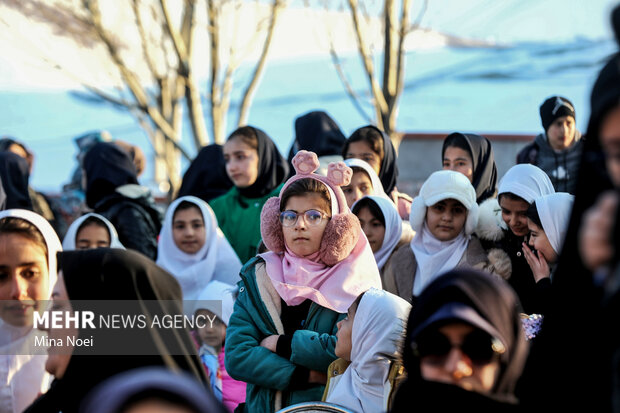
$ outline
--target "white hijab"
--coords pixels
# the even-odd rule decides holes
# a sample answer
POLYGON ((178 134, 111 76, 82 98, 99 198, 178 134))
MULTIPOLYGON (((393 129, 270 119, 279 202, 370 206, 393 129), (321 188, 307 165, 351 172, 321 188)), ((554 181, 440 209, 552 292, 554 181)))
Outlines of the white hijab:
POLYGON ((110 237, 110 248, 126 249, 125 248, 119 239, 117 231, 109 220, 103 216, 95 213, 88 213, 76 219, 69 227, 63 240, 62 246, 64 251, 75 250, 76 248, 76 237, 82 223, 86 220, 91 217, 97 218, 105 224, 108 230, 110 237))
POLYGON ((556 254, 560 254, 567 230, 574 201, 574 196, 568 193, 559 192, 552 194, 546 195, 536 199, 535 202, 538 213, 544 232, 556 254))
POLYGON ((425 220, 421 231, 416 233, 410 244, 412 250, 415 256, 417 266, 412 293, 416 297, 420 295, 423 289, 433 281, 440 275, 455 268, 462 258, 466 251, 470 240, 470 236, 465 235, 465 228, 460 232, 458 236, 451 240, 447 241, 440 241, 431 233, 425 220))
POLYGON ((391 363, 398 357, 406 323, 411 307, 409 303, 401 298, 386 291, 372 288, 365 292, 359 304, 354 317, 351 336, 351 363, 326 399, 327 402, 338 404, 356 412, 381 412, 387 410, 387 397, 386 386, 391 363))
POLYGON ((207 203, 197 197, 185 196, 174 201, 167 210, 159 239, 157 264, 175 276, 182 288, 184 300, 196 300, 201 292, 205 289, 208 283, 213 280, 218 280, 234 286, 240 279, 239 272, 241 268, 241 262, 218 226, 215 215, 207 203), (196 205, 202 213, 205 227, 205 243, 196 254, 188 254, 180 250, 175 243, 173 237, 173 219, 174 213, 178 206, 183 200, 196 205))
POLYGON ((353 210, 356 204, 366 197, 371 200, 380 208, 385 220, 385 233, 382 245, 378 251, 374 253, 374 256, 380 271, 384 266, 402 237, 403 229, 403 222, 398 212, 394 203, 390 200, 380 196, 374 195, 369 196, 364 196, 353 204, 351 208, 353 210))
MULTIPOLYGON (((0 318, 0 412, 21 412, 32 403, 39 393, 44 393, 47 389, 50 381, 50 377, 45 370, 46 355, 33 355, 34 351, 23 351, 27 348, 32 348, 33 336, 42 333, 29 326, 20 327, 9 325, 0 318)), ((56 253, 62 250, 61 243, 51 225, 42 217, 34 212, 18 209, 0 211, 0 219, 8 217, 20 218, 36 226, 43 236, 48 250, 48 289, 46 299, 50 297, 57 278, 57 264, 56 253)))
POLYGON ((522 198, 530 204, 536 199, 544 195, 556 193, 549 177, 542 169, 530 164, 518 164, 508 170, 499 183, 498 196, 504 193, 512 193, 522 198))
POLYGON ((204 290, 199 294, 198 299, 195 303, 194 313, 201 309, 209 310, 215 314, 228 326, 230 318, 232 314, 235 300, 233 295, 237 287, 215 280, 208 283, 204 290))
POLYGON ((350 158, 343 161, 348 167, 357 167, 362 168, 366 172, 370 179, 373 187, 373 195, 379 196, 391 200, 386 194, 380 179, 374 169, 366 162, 360 159, 354 158, 350 158))

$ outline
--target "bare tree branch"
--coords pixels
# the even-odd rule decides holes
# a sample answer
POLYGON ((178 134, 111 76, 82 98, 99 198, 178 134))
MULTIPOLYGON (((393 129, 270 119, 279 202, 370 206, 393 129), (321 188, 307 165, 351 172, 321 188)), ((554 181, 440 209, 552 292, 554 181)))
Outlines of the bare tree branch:
POLYGON ((250 104, 259 80, 262 76, 266 62, 267 55, 272 42, 277 20, 284 5, 284 0, 273 0, 273 3, 270 15, 270 20, 266 37, 263 46, 260 57, 250 80, 244 92, 239 114, 237 125, 241 126, 246 124, 248 119, 250 104))

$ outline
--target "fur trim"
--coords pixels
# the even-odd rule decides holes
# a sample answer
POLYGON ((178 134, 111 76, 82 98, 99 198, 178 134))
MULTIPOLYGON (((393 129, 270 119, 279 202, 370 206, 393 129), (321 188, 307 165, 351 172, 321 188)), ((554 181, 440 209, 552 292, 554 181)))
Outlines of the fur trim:
POLYGON ((507 280, 511 277, 512 271, 512 267, 510 258, 508 254, 504 251, 497 248, 488 250, 487 256, 489 263, 488 271, 499 276, 505 280, 507 280))
POLYGON ((497 198, 491 198, 483 202, 479 207, 479 217, 477 226, 475 232, 480 239, 491 241, 500 241, 504 236, 503 230, 507 229, 501 215, 501 210, 497 198))
MULTIPOLYGON (((276 328, 277 333, 280 335, 286 334, 285 333, 282 321, 280 317, 281 313, 281 299, 270 279, 266 271, 266 266, 264 262, 257 262, 255 269, 255 273, 258 290, 262 300, 276 328)), ((274 399, 274 406, 276 411, 281 409, 283 404, 282 397, 282 391, 277 390, 275 394, 274 399)))
POLYGON ((470 235, 474 233, 478 222, 479 216, 479 210, 478 205, 474 203, 469 210, 465 226, 465 234, 470 235))
POLYGON ((280 206, 280 197, 272 197, 267 200, 263 206, 261 213, 260 229, 263 242, 270 251, 277 252, 282 252, 285 250, 284 241, 281 224, 279 220, 280 206))
POLYGON ((321 259, 327 266, 332 266, 348 257, 357 243, 360 235, 360 222, 356 215, 350 213, 334 215, 326 226, 321 243, 320 254, 321 259))
POLYGON ((280 317, 281 313, 281 299, 266 271, 266 264, 262 261, 256 264, 255 271, 257 286, 262 300, 276 328, 277 333, 281 335, 284 334, 283 324, 280 317))

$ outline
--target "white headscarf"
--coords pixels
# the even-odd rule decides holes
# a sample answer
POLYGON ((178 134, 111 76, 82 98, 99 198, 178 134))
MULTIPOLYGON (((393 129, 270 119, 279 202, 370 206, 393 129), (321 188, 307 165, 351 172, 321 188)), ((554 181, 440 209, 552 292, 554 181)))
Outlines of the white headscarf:
POLYGON ((357 167, 361 168, 366 172, 370 179, 373 187, 373 195, 380 196, 385 198, 390 199, 386 194, 380 179, 374 169, 366 162, 360 159, 354 158, 350 158, 343 161, 348 167, 357 167))
POLYGON ((351 208, 353 210, 356 204, 366 197, 371 200, 380 208, 385 220, 385 233, 382 245, 378 251, 374 253, 374 256, 378 266, 379 270, 381 270, 389 258, 402 237, 403 229, 403 222, 398 212, 394 203, 390 200, 380 196, 374 195, 369 196, 364 196, 353 204, 351 208))
POLYGON ((105 224, 108 230, 110 237, 110 248, 114 248, 125 249, 125 248, 118 238, 118 234, 112 223, 103 216, 95 213, 88 213, 76 219, 69 227, 63 240, 62 246, 64 251, 75 250, 76 248, 76 237, 82 223, 86 220, 91 217, 97 218, 105 224))
MULTIPOLYGON (((33 330, 31 326, 18 327, 10 325, 0 318, 0 384, 0 411, 20 412, 30 405, 39 394, 46 391, 51 378, 45 370, 46 355, 34 355, 34 350, 24 352, 25 345, 32 349, 33 335, 42 334, 37 330, 33 330)), ((57 252, 62 250, 61 243, 51 225, 42 217, 34 212, 18 209, 0 211, 0 219, 8 217, 20 218, 34 225, 43 236, 48 250, 47 260, 48 264, 48 291, 46 297, 48 300, 50 296, 57 279, 57 252)))
POLYGON ((518 164, 508 170, 499 183, 498 196, 504 193, 512 193, 522 198, 530 204, 536 199, 544 195, 556 193, 549 177, 542 169, 530 164, 518 164))
POLYGON ((195 300, 211 280, 218 280, 228 284, 235 285, 240 279, 239 272, 241 268, 241 262, 218 226, 215 215, 207 203, 197 197, 185 196, 174 201, 167 210, 159 239, 157 264, 174 275, 181 285, 184 300, 195 300), (196 205, 202 213, 205 227, 205 243, 196 254, 188 254, 180 250, 173 240, 173 220, 174 212, 183 200, 196 205))
POLYGON ((204 309, 209 310, 215 314, 228 326, 230 318, 233 312, 234 302, 235 300, 233 294, 237 287, 215 280, 207 284, 204 290, 199 294, 198 299, 195 304, 194 315, 197 310, 204 309))
POLYGON ((357 412, 380 412, 387 410, 386 387, 391 363, 398 357, 406 323, 411 307, 409 303, 401 298, 383 290, 372 288, 365 292, 359 304, 354 317, 351 336, 351 363, 325 401, 340 405, 357 412))
POLYGON ((552 194, 546 195, 536 199, 535 202, 538 213, 544 232, 556 254, 560 254, 567 230, 574 201, 574 196, 568 193, 559 192, 552 194))
POLYGON ((455 268, 465 253, 469 243, 470 237, 465 235, 464 230, 461 231, 458 236, 451 240, 447 241, 440 241, 431 233, 425 221, 422 230, 416 233, 410 244, 411 248, 414 253, 417 265, 412 294, 417 297, 421 294, 422 290, 440 275, 455 268))

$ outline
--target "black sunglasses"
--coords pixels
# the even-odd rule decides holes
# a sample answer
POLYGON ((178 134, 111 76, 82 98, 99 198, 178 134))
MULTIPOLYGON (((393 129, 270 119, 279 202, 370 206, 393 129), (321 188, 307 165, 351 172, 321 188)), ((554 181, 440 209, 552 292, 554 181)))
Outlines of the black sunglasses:
POLYGON ((505 347, 499 339, 493 337, 481 330, 476 330, 468 334, 460 345, 452 343, 449 338, 444 335, 437 330, 422 333, 418 338, 411 342, 411 347, 416 357, 425 358, 427 362, 438 365, 443 364, 450 353, 453 347, 456 347, 476 365, 482 365, 487 364, 506 351, 505 347))

